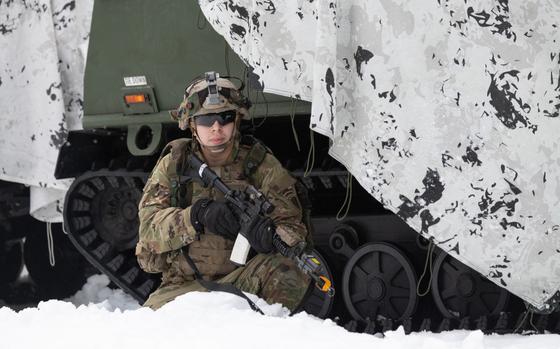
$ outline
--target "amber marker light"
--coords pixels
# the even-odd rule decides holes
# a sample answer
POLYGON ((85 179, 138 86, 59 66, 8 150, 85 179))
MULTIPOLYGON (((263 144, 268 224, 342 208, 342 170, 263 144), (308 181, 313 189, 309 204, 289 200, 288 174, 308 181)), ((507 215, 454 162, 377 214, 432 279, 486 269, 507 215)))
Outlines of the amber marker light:
POLYGON ((125 95, 125 102, 128 104, 132 104, 145 103, 146 101, 146 95, 142 94, 136 94, 134 95, 125 95))

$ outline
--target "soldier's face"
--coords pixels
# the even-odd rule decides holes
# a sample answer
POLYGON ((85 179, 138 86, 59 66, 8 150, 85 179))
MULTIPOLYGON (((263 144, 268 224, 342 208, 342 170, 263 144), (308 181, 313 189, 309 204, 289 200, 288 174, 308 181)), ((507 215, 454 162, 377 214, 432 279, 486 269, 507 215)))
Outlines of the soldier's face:
POLYGON ((207 126, 197 125, 196 128, 199 140, 198 141, 204 146, 210 147, 214 147, 222 145, 230 141, 233 134, 235 122, 231 122, 224 125, 222 125, 216 120, 211 126, 207 126))

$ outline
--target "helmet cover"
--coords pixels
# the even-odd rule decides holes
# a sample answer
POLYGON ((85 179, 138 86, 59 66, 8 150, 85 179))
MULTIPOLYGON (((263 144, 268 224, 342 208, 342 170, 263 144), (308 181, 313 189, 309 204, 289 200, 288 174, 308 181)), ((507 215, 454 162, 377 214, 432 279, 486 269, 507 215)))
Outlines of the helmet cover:
POLYGON ((170 111, 171 117, 179 123, 179 128, 185 130, 188 126, 190 119, 200 115, 220 113, 228 111, 234 110, 243 117, 247 117, 250 104, 248 100, 230 80, 224 78, 220 78, 219 75, 210 72, 206 74, 206 78, 199 78, 189 85, 185 90, 185 94, 183 100, 177 109, 170 111), (215 79, 208 78, 209 74, 214 74, 215 79))

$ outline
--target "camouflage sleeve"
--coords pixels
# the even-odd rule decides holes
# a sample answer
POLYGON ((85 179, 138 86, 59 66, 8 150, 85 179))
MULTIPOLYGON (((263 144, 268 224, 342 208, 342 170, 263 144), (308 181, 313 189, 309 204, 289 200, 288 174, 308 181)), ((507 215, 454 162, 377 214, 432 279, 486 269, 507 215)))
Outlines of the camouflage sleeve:
POLYGON ((196 236, 196 232, 190 221, 190 206, 185 209, 177 207, 171 207, 171 183, 170 179, 175 173, 175 166, 169 154, 160 160, 154 169, 143 190, 143 195, 139 204, 139 218, 140 222, 139 231, 139 240, 137 248, 137 255, 139 250, 144 249, 153 254, 160 254, 179 249, 195 240, 196 236))
POLYGON ((278 235, 289 245, 294 246, 297 242, 305 241, 308 234, 307 229, 302 219, 302 208, 295 187, 296 180, 291 175, 272 154, 267 154, 263 162, 258 168, 254 177, 255 184, 267 197, 275 207, 271 217, 276 226, 278 235))

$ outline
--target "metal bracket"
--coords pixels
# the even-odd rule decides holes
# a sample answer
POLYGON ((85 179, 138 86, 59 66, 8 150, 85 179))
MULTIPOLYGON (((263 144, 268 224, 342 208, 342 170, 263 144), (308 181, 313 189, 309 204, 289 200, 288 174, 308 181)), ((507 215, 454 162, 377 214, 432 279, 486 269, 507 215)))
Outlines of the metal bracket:
POLYGON ((162 139, 162 124, 146 124, 144 125, 129 125, 127 135, 127 147, 131 154, 135 156, 146 156, 153 155, 158 149, 162 139))

